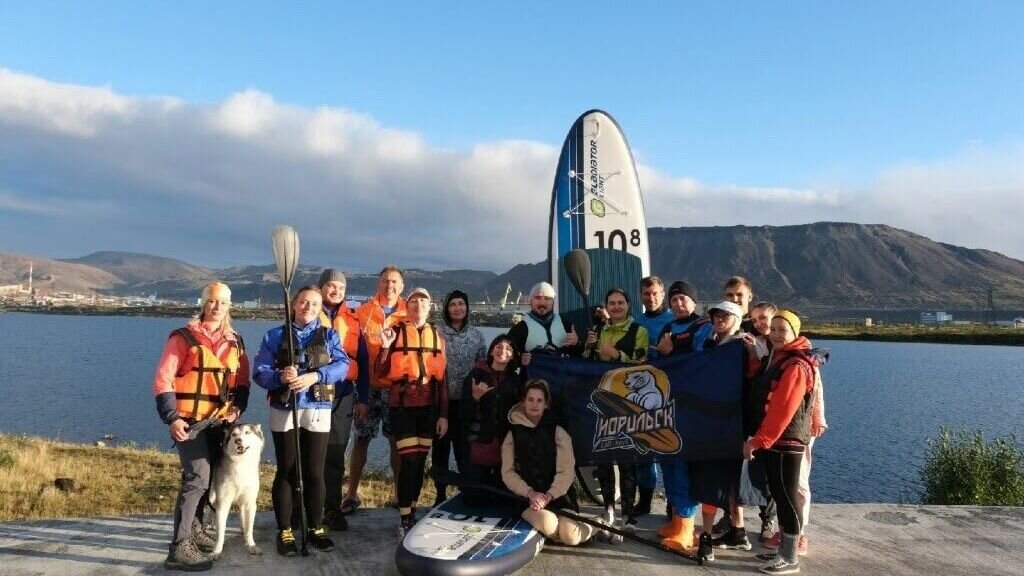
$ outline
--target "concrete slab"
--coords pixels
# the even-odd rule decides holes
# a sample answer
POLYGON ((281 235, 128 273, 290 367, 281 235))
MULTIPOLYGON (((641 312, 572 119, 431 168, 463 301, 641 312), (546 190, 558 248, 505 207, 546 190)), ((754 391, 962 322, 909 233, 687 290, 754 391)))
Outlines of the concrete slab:
MULTIPOLYGON (((906 575, 939 576, 966 574, 1020 576, 1024 571, 1024 508, 943 507, 899 505, 814 505, 813 525, 809 529, 812 553, 801 561, 802 573, 837 575, 906 575)), ((0 573, 4 576, 73 576, 173 574, 162 569, 172 522, 167 516, 57 520, 0 524, 0 573)), ((398 575, 392 558, 399 539, 396 534, 397 514, 391 509, 370 509, 350 516, 350 531, 334 535, 337 548, 334 552, 290 559, 280 558, 274 551, 274 523, 271 513, 258 514, 256 540, 265 552, 261 557, 246 554, 233 516, 224 555, 209 575, 350 575, 387 576, 398 575)), ((550 545, 517 575, 591 576, 641 574, 645 576, 754 573, 761 562, 753 558, 760 548, 756 543, 753 552, 716 551, 716 562, 701 567, 634 542, 616 546, 598 542, 577 548, 550 545)), ((661 519, 659 515, 644 517, 641 534, 650 535, 661 519)), ((748 510, 748 518, 756 518, 756 511, 748 510)))

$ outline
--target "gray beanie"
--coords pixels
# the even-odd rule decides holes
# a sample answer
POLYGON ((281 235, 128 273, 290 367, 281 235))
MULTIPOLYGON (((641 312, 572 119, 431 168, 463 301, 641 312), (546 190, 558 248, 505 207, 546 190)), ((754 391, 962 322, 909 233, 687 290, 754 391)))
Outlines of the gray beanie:
POLYGON ((322 287, 329 282, 335 281, 340 282, 343 286, 347 284, 344 274, 339 270, 331 268, 328 268, 323 270, 319 278, 318 287, 322 287))

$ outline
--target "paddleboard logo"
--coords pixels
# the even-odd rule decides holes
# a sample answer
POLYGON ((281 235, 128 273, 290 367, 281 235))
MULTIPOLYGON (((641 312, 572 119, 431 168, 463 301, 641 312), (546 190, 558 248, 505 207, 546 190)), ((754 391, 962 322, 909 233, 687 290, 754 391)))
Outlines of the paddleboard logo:
POLYGON ((676 406, 670 395, 670 386, 667 375, 659 369, 646 365, 620 368, 606 372, 592 395, 588 407, 598 414, 593 441, 593 452, 623 449, 632 449, 643 455, 650 451, 660 454, 675 454, 681 450, 681 439, 675 429, 676 406))

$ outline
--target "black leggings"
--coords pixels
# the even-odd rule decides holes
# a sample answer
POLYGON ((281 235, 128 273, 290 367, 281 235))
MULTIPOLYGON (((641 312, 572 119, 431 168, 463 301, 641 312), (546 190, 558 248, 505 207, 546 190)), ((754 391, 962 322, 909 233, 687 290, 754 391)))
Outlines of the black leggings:
MULTIPOLYGON (((324 469, 329 433, 313 432, 300 428, 299 434, 302 456, 303 489, 306 514, 310 529, 321 525, 325 496, 324 469)), ((284 432, 272 432, 274 443, 277 467, 272 490, 272 498, 278 529, 283 530, 292 526, 293 509, 293 493, 298 487, 296 459, 295 429, 284 432)))
MULTIPOLYGON (((620 501, 622 512, 627 519, 633 516, 636 493, 636 464, 631 464, 618 464, 620 501)), ((612 465, 601 465, 597 467, 596 476, 600 485, 605 508, 614 508, 615 487, 614 482, 614 471, 612 465)))
POLYGON ((796 504, 799 478, 805 447, 797 445, 789 445, 781 446, 777 445, 769 449, 758 451, 757 457, 765 458, 765 466, 770 493, 777 506, 777 512, 780 526, 784 534, 796 535, 801 533, 802 529, 800 513, 796 504))

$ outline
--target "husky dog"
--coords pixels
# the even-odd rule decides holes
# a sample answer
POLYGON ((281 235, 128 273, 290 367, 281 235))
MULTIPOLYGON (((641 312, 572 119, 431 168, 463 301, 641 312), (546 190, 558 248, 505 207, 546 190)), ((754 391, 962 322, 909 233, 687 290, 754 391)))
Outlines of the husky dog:
POLYGON ((218 558, 223 548, 228 516, 233 505, 238 504, 241 528, 249 554, 257 555, 262 553, 255 543, 253 533, 260 479, 259 472, 259 462, 264 443, 264 437, 260 424, 239 424, 230 428, 223 443, 223 453, 220 462, 214 470, 209 500, 216 510, 217 530, 216 544, 212 554, 214 558, 218 558))
POLYGON ((628 390, 630 391, 626 399, 633 402, 647 410, 653 410, 663 406, 665 400, 661 391, 657 386, 654 375, 645 370, 633 372, 626 377, 625 383, 628 390))

